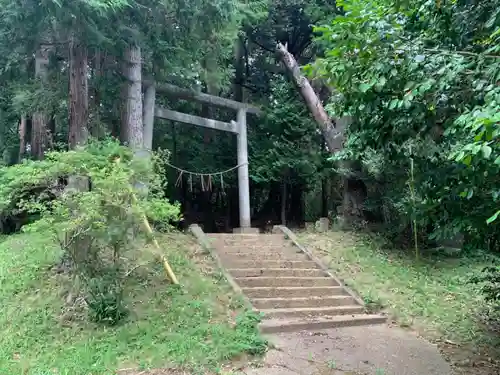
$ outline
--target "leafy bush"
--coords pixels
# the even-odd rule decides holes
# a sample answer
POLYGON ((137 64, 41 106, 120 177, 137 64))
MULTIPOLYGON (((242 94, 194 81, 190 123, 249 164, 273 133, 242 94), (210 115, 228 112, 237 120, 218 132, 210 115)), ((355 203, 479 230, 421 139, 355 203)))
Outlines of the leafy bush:
POLYGON ((481 291, 484 296, 486 302, 488 302, 492 309, 491 315, 496 318, 500 318, 500 266, 491 266, 484 269, 482 274, 474 277, 471 281, 476 284, 481 284, 481 291))
POLYGON ((252 355, 263 355, 267 350, 268 345, 268 341, 258 334, 254 334, 258 331, 258 325, 262 320, 262 315, 257 313, 253 311, 248 310, 237 316, 236 321, 236 326, 235 328, 239 335, 246 338, 247 342, 245 345, 244 350, 248 353, 252 355))
POLYGON ((319 76, 337 91, 328 105, 329 110, 334 116, 351 115, 355 120, 348 130, 344 149, 334 159, 357 161, 363 163, 371 207, 381 208, 388 228, 404 233, 417 227, 423 238, 447 239, 461 233, 470 247, 495 250, 500 248, 499 214, 500 187, 500 87, 494 83, 499 81, 500 17, 498 0, 479 1, 471 8, 467 2, 439 2, 417 0, 403 3, 356 0, 337 1, 344 13, 334 16, 329 24, 317 27, 316 45, 325 53, 308 68, 309 73, 319 76), (410 164, 414 173, 410 176, 410 164))
POLYGON ((92 320, 115 324, 126 315, 123 300, 123 287, 130 261, 127 256, 137 247, 144 232, 139 230, 145 214, 157 221, 174 222, 179 216, 179 207, 168 203, 162 194, 165 183, 162 176, 154 166, 157 157, 153 155, 152 160, 134 158, 133 152, 112 139, 101 142, 92 142, 86 147, 72 151, 48 153, 44 161, 26 161, 21 164, 0 169, 0 209, 11 207, 40 215, 40 219, 26 227, 27 230, 52 233, 77 276, 84 282, 87 302, 92 320), (68 180, 67 187, 61 184, 61 180, 68 180))
POLYGON ((121 276, 119 270, 109 270, 108 273, 96 278, 89 279, 87 283, 87 295, 85 300, 89 309, 89 316, 92 321, 103 323, 113 326, 117 324, 128 315, 128 311, 124 303, 123 292, 120 280, 121 276))

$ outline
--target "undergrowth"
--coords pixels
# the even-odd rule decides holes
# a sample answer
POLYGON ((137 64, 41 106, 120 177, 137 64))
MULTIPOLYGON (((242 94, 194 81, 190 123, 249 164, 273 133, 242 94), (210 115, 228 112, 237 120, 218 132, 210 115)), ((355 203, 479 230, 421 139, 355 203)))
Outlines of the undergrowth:
POLYGON ((492 335, 487 334, 480 319, 485 307, 485 302, 477 286, 471 282, 485 267, 493 263, 493 256, 486 254, 472 256, 465 254, 448 255, 422 252, 420 260, 416 261, 413 253, 391 249, 376 236, 360 237, 346 232, 331 232, 324 234, 300 233, 305 244, 328 264, 331 269, 362 297, 370 310, 375 311, 385 310, 402 326, 410 326, 432 338, 442 338, 459 343, 491 344, 494 339, 492 335))
POLYGON ((92 375, 115 374, 119 368, 184 368, 194 370, 215 369, 222 363, 244 353, 261 355, 266 349, 266 342, 255 329, 260 318, 245 309, 242 301, 233 295, 223 280, 204 259, 200 259, 188 237, 177 234, 159 238, 160 243, 168 244, 166 251, 170 262, 182 285, 177 287, 168 284, 161 266, 147 247, 133 261, 138 267, 128 277, 124 293, 127 307, 131 313, 122 323, 114 327, 88 322, 84 299, 75 290, 75 281, 65 274, 55 274, 50 267, 60 258, 61 252, 44 234, 31 233, 4 237, 0 247, 0 374, 46 375, 51 374, 92 375))

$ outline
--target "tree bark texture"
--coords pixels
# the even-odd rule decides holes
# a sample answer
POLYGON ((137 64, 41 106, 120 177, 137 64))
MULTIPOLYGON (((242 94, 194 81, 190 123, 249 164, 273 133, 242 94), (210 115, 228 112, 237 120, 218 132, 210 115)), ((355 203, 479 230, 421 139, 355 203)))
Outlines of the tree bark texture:
POLYGON ((20 162, 22 159, 26 150, 26 140, 27 124, 27 120, 25 115, 22 115, 20 119, 19 128, 19 148, 18 161, 20 162))
POLYGON ((124 55, 123 74, 125 81, 122 93, 124 106, 122 112, 121 140, 135 150, 140 150, 144 148, 143 129, 142 87, 141 58, 141 48, 136 45, 131 45, 126 50, 124 55))
POLYGON ((341 129, 336 129, 336 123, 330 119, 323 106, 307 78, 301 73, 299 65, 293 56, 282 43, 278 43, 276 49, 277 52, 291 76, 313 117, 320 127, 328 147, 329 151, 333 153, 342 149, 343 138, 341 129))
MULTIPOLYGON (((206 93, 210 95, 217 96, 218 90, 218 83, 215 78, 217 73, 217 61, 214 57, 209 55, 204 61, 205 75, 205 79, 206 93)), ((209 104, 202 104, 202 117, 213 119, 215 118, 216 109, 209 104)), ((210 129, 203 129, 204 139, 204 143, 208 144, 212 142, 213 133, 215 133, 210 129)))
POLYGON ((88 137, 89 101, 88 100, 88 56, 87 47, 73 36, 69 48, 69 138, 68 140, 70 149, 74 149, 78 145, 86 144, 88 137))
POLYGON ((245 80, 245 71, 244 73, 245 65, 244 53, 245 54, 244 42, 241 37, 235 40, 234 53, 235 54, 234 59, 235 76, 233 84, 233 90, 234 100, 240 102, 244 102, 244 89, 243 85, 245 80))
POLYGON ((321 200, 321 217, 328 217, 328 210, 329 212, 328 205, 328 180, 324 175, 321 179, 321 189, 322 193, 321 195, 322 199, 321 200))
POLYGON ((281 204, 281 225, 286 225, 287 221, 287 213, 288 201, 287 197, 288 193, 286 178, 283 178, 282 183, 281 204))
MULTIPOLYGON (((32 121, 31 144, 31 152, 34 157, 39 160, 43 159, 49 140, 48 128, 49 116, 45 113, 41 111, 38 111, 33 114, 32 121)), ((42 83, 48 79, 48 71, 49 57, 52 47, 47 45, 41 44, 37 50, 35 56, 35 77, 40 79, 42 83)))
POLYGON ((155 102, 156 92, 155 85, 153 84, 146 87, 144 98, 143 118, 144 132, 143 138, 144 140, 144 147, 149 153, 153 147, 154 118, 155 114, 155 102))
POLYGON ((89 117, 88 132, 93 138, 102 139, 106 134, 106 127, 102 124, 101 119, 100 107, 101 105, 101 89, 104 66, 105 53, 104 55, 99 48, 94 48, 92 55, 89 59, 93 62, 91 75, 93 79, 91 84, 89 84, 89 89, 92 93, 92 101, 89 105, 89 117))

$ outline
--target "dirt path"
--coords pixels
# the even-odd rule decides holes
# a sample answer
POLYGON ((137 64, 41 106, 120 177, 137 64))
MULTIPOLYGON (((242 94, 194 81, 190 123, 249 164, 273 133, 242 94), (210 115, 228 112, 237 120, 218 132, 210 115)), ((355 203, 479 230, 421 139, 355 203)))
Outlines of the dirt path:
POLYGON ((396 327, 381 326, 341 328, 315 332, 302 332, 282 334, 270 336, 271 341, 276 347, 269 351, 260 367, 241 369, 240 374, 251 375, 452 375, 453 371, 446 361, 440 355, 437 347, 409 332, 396 327))

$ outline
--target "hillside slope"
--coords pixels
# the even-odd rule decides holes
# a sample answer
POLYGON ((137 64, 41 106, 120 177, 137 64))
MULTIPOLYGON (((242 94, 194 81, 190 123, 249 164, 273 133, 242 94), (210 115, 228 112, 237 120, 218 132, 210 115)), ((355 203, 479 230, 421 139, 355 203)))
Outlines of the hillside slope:
POLYGON ((181 283, 180 288, 169 285, 165 278, 162 268, 148 247, 144 248, 131 263, 136 265, 127 282, 127 305, 132 313, 125 323, 115 328, 106 327, 89 323, 84 300, 73 287, 74 283, 68 275, 55 273, 51 268, 61 253, 48 236, 36 234, 21 234, 2 238, 0 247, 0 374, 46 375, 50 374, 95 375, 116 373, 119 369, 133 368, 144 369, 151 368, 216 369, 229 359, 244 353, 256 354, 265 351, 266 343, 260 337, 256 328, 257 318, 244 309, 242 301, 234 295, 209 258, 201 252, 190 237, 178 233, 161 236, 159 239, 181 283))

